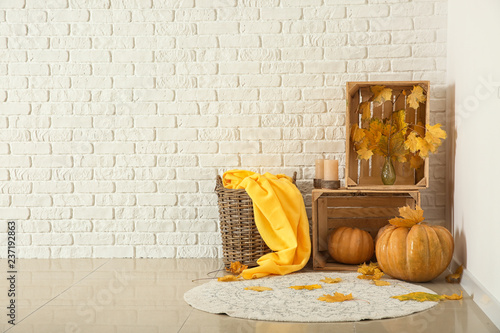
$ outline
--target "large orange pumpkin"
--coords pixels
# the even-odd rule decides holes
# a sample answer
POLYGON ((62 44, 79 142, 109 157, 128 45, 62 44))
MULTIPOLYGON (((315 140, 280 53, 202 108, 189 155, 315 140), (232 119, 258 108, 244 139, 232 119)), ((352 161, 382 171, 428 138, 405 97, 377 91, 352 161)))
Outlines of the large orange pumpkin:
POLYGON ((328 251, 332 258, 341 263, 348 264, 359 264, 368 261, 374 255, 374 242, 372 236, 367 232, 357 228, 339 227, 330 234, 328 242, 328 251))
POLYGON ((453 238, 451 234, 446 228, 439 226, 432 226, 424 223, 414 224, 411 228, 408 227, 389 225, 385 227, 377 237, 376 250, 376 255, 379 266, 383 272, 395 278, 412 282, 427 282, 439 276, 448 266, 452 258, 454 246, 453 238))

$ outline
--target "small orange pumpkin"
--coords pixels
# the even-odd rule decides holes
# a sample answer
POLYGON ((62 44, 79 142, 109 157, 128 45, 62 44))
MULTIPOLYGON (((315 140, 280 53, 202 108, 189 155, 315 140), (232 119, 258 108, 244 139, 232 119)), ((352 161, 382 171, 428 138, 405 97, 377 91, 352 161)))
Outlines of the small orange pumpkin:
POLYGON ((439 226, 433 226, 423 223, 423 212, 418 205, 416 210, 412 210, 408 207, 400 208, 400 215, 406 218, 397 218, 390 220, 391 225, 386 226, 379 234, 376 245, 376 255, 379 266, 383 272, 395 278, 412 282, 427 282, 439 276, 447 267, 451 261, 454 247, 454 243, 452 235, 446 228, 439 226))
POLYGON ((367 232, 357 228, 343 227, 339 227, 330 234, 328 242, 328 251, 332 258, 338 262, 346 264, 359 264, 368 261, 374 255, 374 242, 372 236, 367 232))

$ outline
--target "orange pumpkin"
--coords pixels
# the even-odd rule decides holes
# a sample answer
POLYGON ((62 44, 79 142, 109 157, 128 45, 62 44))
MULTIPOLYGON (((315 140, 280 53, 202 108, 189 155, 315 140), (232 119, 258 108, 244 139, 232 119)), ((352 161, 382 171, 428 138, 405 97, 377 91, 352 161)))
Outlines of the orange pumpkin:
POLYGON ((433 226, 423 223, 419 223, 409 227, 390 225, 386 226, 377 237, 376 250, 376 255, 379 266, 383 272, 395 278, 412 282, 427 282, 439 276, 447 267, 451 261, 453 253, 454 245, 452 234, 446 228, 439 226, 433 226))
POLYGON ((330 234, 328 242, 328 251, 332 258, 341 263, 348 264, 359 264, 368 261, 374 255, 374 242, 372 236, 367 232, 357 228, 339 227, 330 234))

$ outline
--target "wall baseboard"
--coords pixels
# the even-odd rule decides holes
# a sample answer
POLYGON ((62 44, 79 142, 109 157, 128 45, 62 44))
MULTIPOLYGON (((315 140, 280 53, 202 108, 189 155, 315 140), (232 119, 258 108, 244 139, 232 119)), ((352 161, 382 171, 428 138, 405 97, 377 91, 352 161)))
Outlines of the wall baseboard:
MULTIPOLYGON (((464 268, 463 273, 462 279, 460 284, 464 291, 471 296, 473 300, 488 317, 495 325, 500 330, 500 301, 495 298, 468 270, 464 268)), ((454 259, 450 267, 453 273, 460 264, 454 259)))

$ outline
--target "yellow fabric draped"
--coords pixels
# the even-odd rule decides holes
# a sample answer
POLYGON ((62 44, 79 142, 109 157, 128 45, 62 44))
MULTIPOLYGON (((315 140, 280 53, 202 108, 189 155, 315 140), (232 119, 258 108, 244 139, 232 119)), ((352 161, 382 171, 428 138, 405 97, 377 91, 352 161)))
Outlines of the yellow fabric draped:
POLYGON ((259 266, 244 270, 242 274, 242 278, 249 279, 258 278, 272 274, 283 275, 299 270, 305 266, 310 256, 311 246, 309 232, 309 225, 304 203, 301 193, 293 183, 291 178, 283 174, 275 175, 268 173, 260 174, 244 170, 231 170, 224 173, 223 178, 223 183, 226 188, 235 189, 245 189, 253 202, 255 223, 264 241, 273 252, 263 255, 257 262, 259 266))

